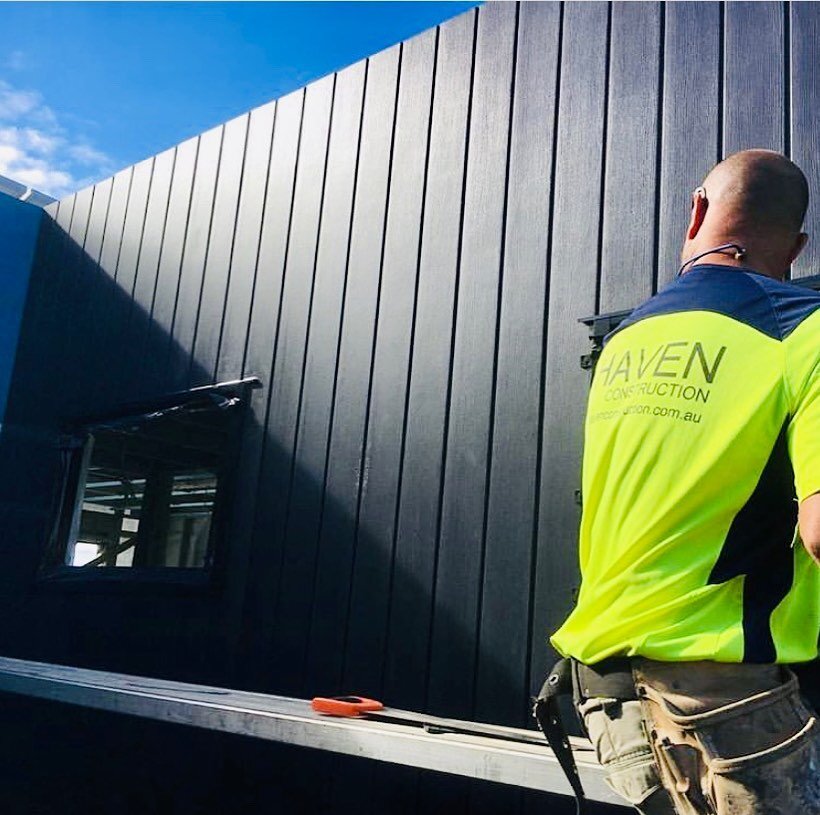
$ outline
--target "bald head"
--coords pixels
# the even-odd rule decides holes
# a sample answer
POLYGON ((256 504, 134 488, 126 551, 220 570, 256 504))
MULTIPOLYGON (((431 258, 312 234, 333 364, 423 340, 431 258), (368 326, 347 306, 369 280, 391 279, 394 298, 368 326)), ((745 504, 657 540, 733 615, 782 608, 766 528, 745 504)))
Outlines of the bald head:
POLYGON ((731 225, 765 231, 774 230, 796 233, 800 231, 808 202, 808 184, 801 169, 782 154, 770 150, 752 149, 735 153, 716 165, 703 182, 709 200, 723 209, 723 215, 731 225))
POLYGON ((784 155, 770 150, 752 149, 735 153, 716 165, 693 194, 691 215, 681 254, 682 264, 697 262, 724 265, 741 265, 782 280, 806 243, 807 236, 800 231, 808 203, 808 184, 802 171, 784 155), (742 247, 742 251, 720 251, 727 245, 742 247))

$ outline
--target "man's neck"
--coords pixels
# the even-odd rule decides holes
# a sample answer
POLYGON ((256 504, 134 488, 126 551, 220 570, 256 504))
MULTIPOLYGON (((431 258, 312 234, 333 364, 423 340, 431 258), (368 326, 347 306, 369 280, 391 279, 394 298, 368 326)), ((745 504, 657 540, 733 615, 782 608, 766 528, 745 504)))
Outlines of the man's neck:
POLYGON ((697 260, 686 266, 683 273, 703 265, 722 266, 749 269, 776 280, 782 281, 784 277, 782 271, 774 270, 764 257, 753 251, 746 250, 747 244, 739 239, 727 238, 729 239, 700 242, 699 246, 690 247, 683 262, 692 257, 697 257, 697 260), (737 257, 738 252, 731 249, 726 249, 710 252, 709 248, 724 246, 730 243, 745 250, 741 257, 737 257))

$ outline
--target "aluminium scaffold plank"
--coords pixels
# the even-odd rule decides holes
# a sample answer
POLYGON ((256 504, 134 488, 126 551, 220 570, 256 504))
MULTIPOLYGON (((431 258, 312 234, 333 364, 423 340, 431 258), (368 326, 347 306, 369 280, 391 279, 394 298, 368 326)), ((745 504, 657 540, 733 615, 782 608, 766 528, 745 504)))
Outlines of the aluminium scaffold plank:
MULTIPOLYGON (((331 718, 315 713, 307 700, 0 657, 0 691, 70 704, 366 758, 570 796, 571 791, 559 765, 547 745, 514 741, 515 736, 532 735, 532 731, 506 728, 512 740, 449 732, 430 732, 418 726, 359 719, 331 718)), ((622 803, 608 787, 587 741, 572 739, 580 774, 588 799, 613 804, 622 803)))

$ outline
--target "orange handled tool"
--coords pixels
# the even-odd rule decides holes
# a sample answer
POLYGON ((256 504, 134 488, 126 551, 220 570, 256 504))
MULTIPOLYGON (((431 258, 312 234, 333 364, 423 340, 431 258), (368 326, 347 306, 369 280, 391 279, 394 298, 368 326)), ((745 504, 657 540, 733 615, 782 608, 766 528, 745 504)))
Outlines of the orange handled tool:
POLYGON ((482 723, 448 719, 415 712, 386 707, 379 701, 360 696, 314 697, 311 702, 312 710, 328 716, 355 718, 366 718, 374 721, 419 727, 432 734, 457 733, 543 745, 543 736, 537 732, 482 723))
POLYGON ((380 701, 357 696, 341 696, 339 697, 316 697, 312 699, 311 706, 317 712, 328 715, 346 717, 356 717, 368 713, 382 710, 384 706, 380 701))

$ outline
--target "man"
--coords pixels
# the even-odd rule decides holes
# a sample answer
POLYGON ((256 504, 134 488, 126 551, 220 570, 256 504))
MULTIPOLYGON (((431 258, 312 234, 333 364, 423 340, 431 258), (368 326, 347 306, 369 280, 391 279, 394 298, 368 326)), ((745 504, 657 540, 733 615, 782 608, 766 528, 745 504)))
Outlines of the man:
POLYGON ((576 704, 612 787, 643 813, 716 813, 720 815, 820 814, 820 729, 786 664, 816 659, 820 618, 820 294, 781 281, 807 241, 801 229, 809 192, 803 172, 783 155, 748 149, 717 164, 694 194, 677 281, 636 309, 607 340, 593 378, 586 421, 580 554, 583 579, 577 606, 551 641, 562 654, 575 658, 576 704))

